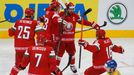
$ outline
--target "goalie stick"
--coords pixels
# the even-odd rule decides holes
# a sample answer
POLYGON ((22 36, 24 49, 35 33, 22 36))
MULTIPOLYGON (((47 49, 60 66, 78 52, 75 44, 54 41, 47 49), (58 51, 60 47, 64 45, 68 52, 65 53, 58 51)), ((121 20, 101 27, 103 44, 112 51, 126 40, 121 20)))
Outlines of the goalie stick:
MULTIPOLYGON (((99 28, 104 27, 108 24, 106 23, 108 22, 104 21, 104 24, 100 26, 101 27, 99 28)), ((95 28, 91 28, 83 30, 82 31, 83 32, 94 29, 95 28)), ((77 31, 74 33, 80 33, 81 31, 77 31)))

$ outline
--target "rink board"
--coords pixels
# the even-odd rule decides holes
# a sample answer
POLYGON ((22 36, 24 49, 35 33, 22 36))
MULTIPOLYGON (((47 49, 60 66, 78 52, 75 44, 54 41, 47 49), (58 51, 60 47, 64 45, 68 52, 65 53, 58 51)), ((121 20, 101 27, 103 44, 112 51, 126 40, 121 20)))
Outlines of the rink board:
MULTIPOLYGON (((106 30, 107 35, 106 33, 106 35, 112 38, 123 38, 121 37, 128 38, 134 38, 134 30, 106 30)), ((91 30, 93 31, 89 30, 91 31, 87 31, 83 33, 83 38, 94 38, 95 36, 95 31, 91 30)), ((3 34, 1 35, 0 36, 0 38, 9 38, 8 33, 7 31, 1 31, 0 34, 3 34)), ((80 33, 77 33, 75 37, 78 38, 80 37, 80 33)))

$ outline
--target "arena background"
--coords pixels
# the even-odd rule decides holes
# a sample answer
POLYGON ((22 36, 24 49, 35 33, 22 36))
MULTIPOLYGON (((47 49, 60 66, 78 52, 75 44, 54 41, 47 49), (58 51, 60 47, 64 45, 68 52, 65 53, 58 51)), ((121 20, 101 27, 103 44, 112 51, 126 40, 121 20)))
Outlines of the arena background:
MULTIPOLYGON (((86 9, 91 8, 92 8, 92 12, 88 14, 85 18, 86 19, 88 19, 90 21, 94 21, 101 25, 102 25, 104 21, 107 21, 107 26, 103 28, 106 29, 108 37, 109 36, 115 38, 133 38, 134 36, 134 29, 133 20, 134 14, 133 16, 134 11, 133 8, 134 6, 132 0, 68 0, 72 2, 76 5, 75 8, 75 12, 81 15, 86 9), (111 22, 108 18, 108 17, 110 6, 115 4, 117 3, 121 4, 126 8, 121 7, 122 12, 118 15, 122 15, 120 16, 126 19, 121 23, 119 24, 115 24, 111 22)), ((30 7, 34 8, 36 13, 34 19, 38 19, 36 18, 44 14, 46 12, 42 9, 49 7, 48 6, 51 1, 52 0, 11 0, 1 0, 0 3, 0 21, 7 19, 8 21, 11 17, 12 18, 11 20, 6 22, 0 23, 0 38, 9 38, 8 33, 8 28, 10 28, 14 23, 17 19, 20 19, 24 17, 23 11, 24 13, 25 8, 30 7)), ((90 37, 95 37, 95 30, 85 31, 83 37, 87 38, 90 37)), ((80 25, 77 25, 77 26, 76 30, 80 30, 80 25)), ((76 35, 77 39, 80 35, 80 33, 77 33, 76 35)), ((62 0, 65 2, 66 2, 66 0, 62 0)), ((86 27, 84 28, 88 28, 90 27, 86 27)), ((109 15, 113 16, 112 14, 109 15)), ((118 20, 120 19, 115 19, 118 20)), ((115 5, 114 7, 116 7, 115 5)))

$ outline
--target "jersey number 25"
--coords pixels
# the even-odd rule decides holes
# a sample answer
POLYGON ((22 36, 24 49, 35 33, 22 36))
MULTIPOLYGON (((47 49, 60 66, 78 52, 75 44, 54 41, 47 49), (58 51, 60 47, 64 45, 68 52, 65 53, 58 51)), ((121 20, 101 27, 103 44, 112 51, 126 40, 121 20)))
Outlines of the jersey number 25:
POLYGON ((18 30, 20 30, 18 36, 18 38, 29 39, 30 33, 30 31, 27 31, 31 28, 28 26, 24 26, 26 27, 20 26, 18 26, 18 30))

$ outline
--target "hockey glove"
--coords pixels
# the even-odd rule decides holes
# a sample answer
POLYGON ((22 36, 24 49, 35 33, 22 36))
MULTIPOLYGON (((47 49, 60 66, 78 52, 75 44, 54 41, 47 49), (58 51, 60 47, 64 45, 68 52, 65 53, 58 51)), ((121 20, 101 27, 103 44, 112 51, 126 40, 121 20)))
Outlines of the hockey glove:
POLYGON ((123 54, 124 53, 124 49, 120 46, 114 45, 112 48, 113 51, 118 52, 123 54))
POLYGON ((122 54, 124 53, 124 48, 123 50, 122 46, 119 46, 120 49, 122 54))
POLYGON ((44 19, 46 19, 42 16, 37 19, 37 20, 41 22, 44 22, 44 19))
POLYGON ((78 43, 80 46, 87 47, 88 44, 89 46, 89 43, 87 41, 83 40, 79 40, 78 43))
POLYGON ((15 34, 15 30, 13 28, 9 28, 11 29, 8 29, 8 34, 10 37, 14 35, 15 34))
POLYGON ((101 28, 100 27, 97 23, 93 22, 92 22, 91 26, 95 29, 97 30, 101 28))

